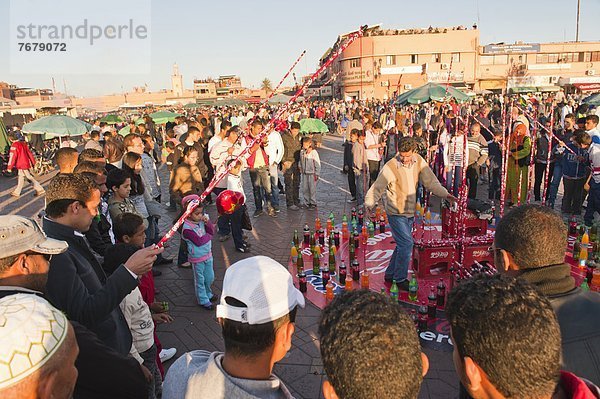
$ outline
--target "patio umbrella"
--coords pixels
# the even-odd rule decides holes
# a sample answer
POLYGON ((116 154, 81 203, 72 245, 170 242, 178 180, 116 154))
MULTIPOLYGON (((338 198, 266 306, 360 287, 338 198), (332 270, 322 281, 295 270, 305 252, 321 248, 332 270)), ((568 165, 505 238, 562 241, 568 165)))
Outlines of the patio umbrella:
POLYGON ((291 97, 292 96, 290 96, 283 94, 278 94, 269 99, 268 102, 270 104, 284 104, 288 102, 291 97))
POLYGON ((325 133, 329 131, 328 127, 324 122, 319 119, 311 118, 308 118, 300 120, 300 132, 305 133, 325 133))
MULTIPOLYGON (((130 126, 128 125, 118 131, 119 134, 123 136, 125 136, 129 134, 130 132, 130 126)), ((145 124, 145 122, 143 118, 140 118, 135 121, 136 126, 138 125, 145 124)))
POLYGON ((120 116, 113 114, 109 114, 100 119, 100 122, 104 122, 108 124, 112 125, 123 122, 123 120, 120 116))
POLYGON ((396 104, 400 105, 413 104, 419 104, 431 101, 446 101, 453 98, 458 102, 465 102, 470 101, 470 97, 467 95, 451 86, 441 85, 434 83, 427 83, 427 84, 404 93, 399 96, 396 100, 396 104))
POLYGON ((201 106, 201 104, 195 103, 189 103, 183 106, 184 109, 193 109, 200 108, 201 106))
POLYGON ((156 124, 164 124, 168 122, 174 122, 176 117, 178 117, 182 115, 180 114, 168 111, 159 111, 149 115, 156 124))
POLYGON ((44 139, 66 136, 79 136, 91 130, 92 125, 78 119, 63 115, 51 115, 33 121, 24 125, 22 129, 23 133, 36 134, 40 134, 44 135, 44 139))
POLYGON ((600 93, 595 93, 585 98, 582 102, 587 104, 596 106, 600 106, 600 93))

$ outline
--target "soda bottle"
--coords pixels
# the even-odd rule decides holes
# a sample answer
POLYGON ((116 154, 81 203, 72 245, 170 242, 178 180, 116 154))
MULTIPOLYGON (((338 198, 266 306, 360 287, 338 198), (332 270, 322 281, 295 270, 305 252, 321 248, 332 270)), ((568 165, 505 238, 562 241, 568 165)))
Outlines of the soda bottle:
POLYGON ((418 298, 418 282, 414 274, 413 275, 409 283, 409 300, 415 302, 417 302, 418 298))
POLYGON ((331 221, 332 226, 335 226, 335 218, 333 212, 330 212, 328 219, 331 221))
POLYGON ((311 236, 310 231, 308 224, 305 224, 303 231, 304 246, 307 247, 311 246, 310 245, 310 240, 311 236))
POLYGON ((572 215, 569 222, 569 236, 575 237, 576 235, 577 237, 577 220, 575 216, 576 215, 572 215))
POLYGON ((361 238, 361 243, 364 245, 366 245, 367 240, 368 236, 368 230, 366 225, 362 225, 361 238))
POLYGON ((350 277, 352 276, 347 276, 346 280, 345 281, 345 285, 344 287, 345 291, 351 291, 353 288, 353 279, 350 277))
POLYGON ((379 223, 379 230, 380 234, 384 234, 386 229, 386 225, 385 220, 383 216, 380 216, 379 223))
POLYGON ((341 285, 345 285, 347 274, 347 269, 343 259, 339 268, 339 281, 341 285))
POLYGON ((415 328, 418 328, 418 318, 416 309, 411 309, 410 313, 410 317, 413 322, 414 322, 415 328))
POLYGON ((332 274, 334 274, 336 270, 336 263, 334 251, 334 247, 332 245, 329 250, 329 257, 328 264, 329 272, 332 274))
POLYGON ((585 268, 585 264, 588 259, 588 255, 589 237, 587 231, 584 231, 581 242, 581 248, 579 258, 579 265, 580 269, 584 269, 585 268))
POLYGON ((381 209, 378 204, 379 203, 376 203, 375 212, 375 219, 378 220, 381 215, 381 209))
POLYGON ((368 270, 364 269, 361 274, 360 279, 361 290, 362 289, 369 289, 369 274, 368 270))
POLYGON ((593 271, 593 275, 592 279, 591 284, 596 287, 600 287, 600 268, 596 267, 595 267, 593 271))
POLYGON ((435 319, 436 317, 437 299, 437 295, 435 286, 432 285, 430 288, 430 292, 428 296, 428 317, 431 319, 435 319))
POLYGON ((428 318, 428 308, 425 302, 426 301, 422 301, 420 306, 418 310, 418 331, 423 332, 427 330, 428 318))
POLYGON ((343 240, 347 240, 349 236, 348 224, 348 220, 346 216, 347 215, 343 215, 342 222, 342 238, 343 240))
POLYGON ((354 259, 351 264, 352 278, 355 281, 359 281, 360 277, 360 273, 359 268, 360 267, 359 263, 357 259, 354 259))
POLYGON ((315 221, 315 231, 319 231, 317 230, 321 229, 321 221, 318 215, 317 214, 315 221))
POLYGON ((325 231, 322 229, 320 229, 318 230, 319 234, 319 244, 323 247, 325 244, 325 231))
POLYGON ((329 235, 333 228, 333 225, 331 219, 327 219, 326 223, 326 227, 327 235, 329 235))
POLYGON ((351 210, 351 219, 355 219, 357 216, 357 211, 355 207, 354 206, 351 210))
POLYGON ((358 212, 358 224, 361 226, 363 226, 364 220, 364 213, 362 209, 359 209, 358 212))
POLYGON ((382 295, 386 295, 386 291, 384 287, 383 286, 380 290, 380 294, 382 295))
POLYGON ((355 250, 357 250, 359 247, 359 242, 360 240, 359 235, 357 230, 355 229, 353 232, 353 238, 355 250))
POLYGON ((340 244, 340 234, 338 230, 336 228, 333 233, 333 237, 335 246, 337 248, 339 248, 340 244))
POLYGON ((322 271, 321 269, 321 274, 323 287, 325 290, 327 283, 328 283, 330 279, 330 275, 329 271, 327 267, 323 267, 322 271))
POLYGON ((441 277, 440 280, 437 286, 437 306, 440 307, 444 307, 445 303, 446 286, 443 279, 441 277))
POLYGON ((304 263, 303 258, 301 250, 298 255, 297 266, 297 270, 299 274, 302 271, 304 271, 304 263))
POLYGON ((295 246, 299 246, 299 240, 298 231, 296 228, 294 231, 293 241, 295 246))
POLYGON ((313 265, 312 270, 314 275, 318 275, 320 271, 320 259, 318 251, 318 247, 317 246, 313 252, 313 265))
POLYGON ((580 288, 582 292, 586 292, 590 290, 590 288, 588 284, 586 279, 584 279, 580 286, 580 288))
POLYGON ((355 258, 355 248, 354 243, 355 242, 351 241, 349 247, 349 259, 350 265, 355 258))
POLYGON ((327 303, 331 302, 334 298, 334 286, 332 282, 333 281, 328 281, 328 282, 325 288, 326 290, 326 301, 327 303))
POLYGON ((369 221, 368 226, 368 236, 373 239, 375 231, 374 223, 371 221, 369 221))
POLYGON ((292 241, 292 243, 290 251, 292 261, 294 266, 297 266, 298 257, 299 257, 297 248, 296 247, 292 241))
POLYGON ((298 274, 299 284, 299 289, 301 293, 306 293, 307 291, 307 280, 306 275, 304 271, 303 271, 298 274))
POLYGON ((392 285, 390 289, 390 297, 391 297, 393 301, 397 301, 399 297, 399 289, 397 285, 396 280, 393 280, 392 285))

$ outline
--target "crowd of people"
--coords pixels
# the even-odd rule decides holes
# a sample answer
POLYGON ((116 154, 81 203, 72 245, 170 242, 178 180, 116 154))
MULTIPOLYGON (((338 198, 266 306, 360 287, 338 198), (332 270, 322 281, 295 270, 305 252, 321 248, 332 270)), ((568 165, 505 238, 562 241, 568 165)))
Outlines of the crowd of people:
MULTIPOLYGON (((553 209, 561 178, 564 186, 562 214, 578 215, 587 194, 586 224, 591 225, 600 207, 600 135, 596 112, 559 95, 529 99, 494 96, 464 106, 454 103, 399 107, 385 102, 314 102, 297 106, 259 138, 275 107, 207 109, 160 126, 147 117, 142 124, 131 123, 123 137, 111 126, 97 122, 81 150, 66 145, 55 153, 59 172, 44 190, 27 172, 32 166, 27 144, 11 131, 11 167, 20 170, 16 195, 29 178, 37 195, 46 195, 41 229, 34 220, 14 215, 0 216, 0 319, 0 358, 0 392, 2 397, 81 398, 293 397, 288 388, 272 371, 290 349, 297 315, 306 304, 285 266, 265 256, 249 257, 227 268, 220 297, 213 293, 214 270, 211 240, 233 241, 233 249, 245 254, 252 250, 244 231, 253 228, 247 204, 211 222, 205 208, 216 200, 210 194, 182 223, 177 265, 191 268, 198 308, 216 312, 225 345, 225 352, 190 351, 174 362, 166 375, 161 363, 175 356, 175 348, 162 348, 155 325, 172 321, 167 304, 156 301, 154 278, 161 273, 157 266, 172 263, 156 245, 160 237, 158 221, 167 205, 177 220, 217 175, 222 177, 211 194, 219 195, 227 190, 246 198, 242 175, 247 169, 254 199, 253 218, 279 215, 281 194, 289 211, 316 208, 318 183, 321 172, 319 135, 301 131, 299 120, 312 116, 326 120, 332 131, 344 135, 343 172, 348 175, 349 201, 368 210, 383 200, 396 246, 385 274, 385 283, 407 291, 415 209, 430 193, 455 204, 465 182, 468 198, 478 198, 478 184, 488 184, 488 199, 498 201, 503 190, 512 209, 497 223, 493 252, 499 275, 466 280, 450 291, 446 312, 451 328, 455 365, 463 396, 521 398, 600 398, 600 325, 595 313, 600 310, 600 294, 579 289, 564 259, 567 236, 564 220, 553 209), (158 175, 163 163, 169 171, 168 190, 158 175), (525 205, 531 192, 541 205, 525 205), (34 344, 43 348, 17 357, 34 344)), ((319 326, 322 360, 328 379, 322 386, 325 398, 416 397, 430 365, 420 349, 417 331, 401 305, 378 293, 355 290, 338 296, 323 312, 319 326)))

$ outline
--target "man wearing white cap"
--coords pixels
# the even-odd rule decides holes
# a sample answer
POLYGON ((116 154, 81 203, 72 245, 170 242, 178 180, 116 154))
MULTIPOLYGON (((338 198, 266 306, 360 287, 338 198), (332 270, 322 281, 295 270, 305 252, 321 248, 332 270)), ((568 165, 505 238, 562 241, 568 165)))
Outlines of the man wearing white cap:
POLYGON ((73 329, 63 313, 53 307, 45 300, 34 295, 24 294, 15 294, 0 299, 0 396, 4 399, 29 398, 47 398, 66 399, 71 398, 78 373, 74 364, 79 352, 73 329))
POLYGON ((217 307, 217 316, 221 325, 225 346, 225 352, 210 352, 199 350, 186 353, 171 366, 166 376, 163 388, 163 399, 194 398, 216 399, 221 398, 293 398, 281 380, 272 373, 273 365, 284 357, 291 347, 292 336, 295 330, 295 319, 297 307, 304 307, 305 301, 301 293, 294 287, 292 277, 284 266, 272 259, 264 256, 255 256, 235 263, 226 270, 220 303, 217 307))

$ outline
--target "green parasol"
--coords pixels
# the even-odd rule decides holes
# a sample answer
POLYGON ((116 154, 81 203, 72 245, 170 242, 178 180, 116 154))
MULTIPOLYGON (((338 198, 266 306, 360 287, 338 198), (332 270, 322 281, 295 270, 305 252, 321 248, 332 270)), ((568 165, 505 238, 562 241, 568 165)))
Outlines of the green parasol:
POLYGON ((174 122, 176 117, 178 117, 182 115, 180 114, 168 111, 159 111, 149 115, 156 124, 164 124, 168 122, 174 122))
POLYGON ((419 104, 431 101, 447 101, 452 98, 459 102, 467 102, 471 100, 469 96, 462 92, 451 86, 441 85, 434 83, 428 83, 423 86, 411 90, 400 95, 396 100, 396 105, 419 104))
MULTIPOLYGON (((129 134, 130 132, 130 126, 128 125, 118 131, 119 134, 123 136, 125 136, 129 134)), ((136 126, 139 125, 145 124, 145 122, 143 118, 140 118, 135 121, 136 126)))
POLYGON ((100 119, 100 122, 104 122, 110 125, 112 125, 123 122, 123 120, 120 116, 113 114, 108 114, 110 115, 105 115, 104 117, 100 119))
POLYGON ((23 133, 36 134, 40 134, 44 135, 44 139, 48 139, 53 137, 70 136, 79 136, 91 130, 92 125, 81 120, 64 115, 51 115, 33 121, 24 125, 22 129, 23 133))
POLYGON ((245 101, 240 99, 234 98, 225 98, 223 99, 218 99, 214 101, 211 105, 216 107, 221 106, 242 106, 249 105, 245 101))
POLYGON ((288 102, 291 98, 292 97, 284 94, 278 94, 269 99, 268 102, 270 104, 283 104, 288 103, 288 102))
POLYGON ((600 93, 595 93, 585 98, 582 102, 587 104, 596 106, 600 106, 600 93))
POLYGON ((324 122, 319 119, 311 118, 308 118, 300 120, 300 132, 305 133, 324 133, 329 132, 328 126, 324 122))
POLYGON ((194 109, 199 108, 203 105, 196 103, 189 103, 185 105, 182 107, 185 109, 194 109))

